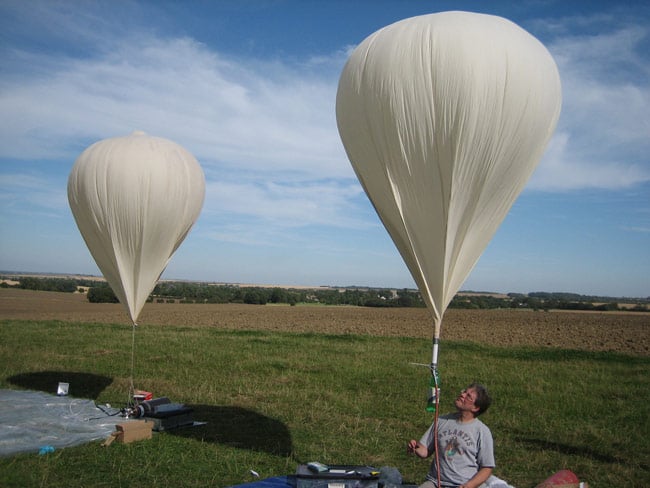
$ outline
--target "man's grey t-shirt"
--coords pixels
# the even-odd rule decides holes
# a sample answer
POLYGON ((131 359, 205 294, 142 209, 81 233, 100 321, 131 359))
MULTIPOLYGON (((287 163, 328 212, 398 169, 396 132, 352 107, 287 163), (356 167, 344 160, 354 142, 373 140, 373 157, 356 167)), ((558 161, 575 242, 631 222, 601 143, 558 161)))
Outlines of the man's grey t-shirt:
MULTIPOLYGON (((477 418, 468 423, 462 423, 457 420, 457 414, 442 415, 438 420, 438 446, 439 450, 441 485, 455 487, 463 484, 473 477, 481 467, 495 467, 493 440, 490 429, 483 422, 477 418)), ((420 443, 427 446, 430 454, 434 454, 435 450, 432 424, 422 437, 420 443)), ((426 480, 437 482, 437 473, 435 454, 426 480)))

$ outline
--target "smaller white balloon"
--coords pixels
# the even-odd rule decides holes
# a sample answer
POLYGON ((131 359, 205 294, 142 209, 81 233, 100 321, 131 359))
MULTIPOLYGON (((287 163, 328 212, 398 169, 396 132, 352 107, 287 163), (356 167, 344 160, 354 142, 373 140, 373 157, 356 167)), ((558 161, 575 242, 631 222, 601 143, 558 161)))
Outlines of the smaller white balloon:
POLYGON ((163 271, 199 216, 205 196, 205 182, 202 169, 192 154, 174 142, 137 131, 128 136, 105 139, 91 145, 77 159, 71 171, 68 182, 68 200, 78 227, 97 265, 134 323, 163 271))

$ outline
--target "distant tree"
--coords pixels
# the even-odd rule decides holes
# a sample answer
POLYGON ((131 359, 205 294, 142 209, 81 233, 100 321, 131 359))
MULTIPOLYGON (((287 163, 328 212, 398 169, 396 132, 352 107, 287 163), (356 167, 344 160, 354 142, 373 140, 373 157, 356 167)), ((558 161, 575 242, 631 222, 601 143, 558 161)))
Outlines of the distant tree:
POLYGON ((417 298, 416 294, 408 291, 407 289, 403 289, 398 296, 397 302, 400 307, 411 307, 416 306, 417 298))
POLYGON ((52 278, 21 277, 20 282, 20 288, 41 291, 49 291, 66 292, 71 293, 77 291, 77 283, 74 279, 52 278))
POLYGON ((105 285, 106 286, 98 286, 89 288, 87 295, 88 301, 92 303, 118 303, 119 301, 117 297, 109 286, 105 285))
POLYGON ((277 287, 272 289, 270 296, 268 301, 271 303, 287 303, 287 292, 284 290, 280 288, 277 287))
POLYGON ((243 297, 243 302, 247 304, 263 304, 267 303, 266 297, 258 288, 254 288, 246 291, 243 297))

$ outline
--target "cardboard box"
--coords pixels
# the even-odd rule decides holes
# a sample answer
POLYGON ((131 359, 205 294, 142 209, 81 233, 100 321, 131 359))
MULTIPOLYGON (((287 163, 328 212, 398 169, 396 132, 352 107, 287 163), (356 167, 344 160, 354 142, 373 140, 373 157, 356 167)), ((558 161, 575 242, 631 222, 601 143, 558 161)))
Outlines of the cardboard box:
POLYGON ((154 424, 145 420, 133 420, 120 424, 116 425, 117 442, 129 443, 134 441, 152 438, 152 429, 154 424))

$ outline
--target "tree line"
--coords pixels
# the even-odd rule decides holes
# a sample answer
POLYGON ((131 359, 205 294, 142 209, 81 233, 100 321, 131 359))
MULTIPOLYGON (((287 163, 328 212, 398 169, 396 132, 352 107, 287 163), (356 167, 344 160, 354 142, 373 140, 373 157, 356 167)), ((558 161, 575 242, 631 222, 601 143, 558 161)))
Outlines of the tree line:
MULTIPOLYGON (((352 287, 303 289, 272 287, 261 287, 177 281, 160 281, 149 296, 148 302, 213 303, 277 304, 295 305, 299 303, 377 307, 426 307, 418 290, 352 287)), ((461 292, 455 296, 449 305, 450 309, 496 309, 511 308, 541 310, 561 309, 568 310, 616 311, 622 309, 617 299, 568 293, 535 292, 527 294, 511 293, 505 296, 478 292, 461 292)), ((93 303, 117 303, 118 299, 106 282, 81 278, 29 277, 2 277, 2 279, 11 279, 19 283, 15 287, 32 290, 66 292, 83 292, 88 288, 87 299, 93 303)), ((650 311, 650 297, 643 299, 625 299, 625 303, 632 303, 632 309, 628 306, 625 310, 650 311)), ((13 286, 3 282, 1 286, 6 287, 13 286)))
POLYGON ((187 303, 235 303, 258 304, 279 304, 318 303, 328 305, 343 305, 385 307, 425 306, 419 294, 415 291, 406 289, 399 291, 395 291, 388 289, 369 289, 352 287, 337 289, 330 288, 314 289, 302 289, 271 287, 261 287, 230 285, 222 285, 188 282, 160 282, 154 288, 151 299, 159 302, 163 302, 170 299, 178 299, 187 303))

